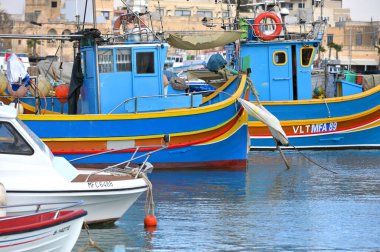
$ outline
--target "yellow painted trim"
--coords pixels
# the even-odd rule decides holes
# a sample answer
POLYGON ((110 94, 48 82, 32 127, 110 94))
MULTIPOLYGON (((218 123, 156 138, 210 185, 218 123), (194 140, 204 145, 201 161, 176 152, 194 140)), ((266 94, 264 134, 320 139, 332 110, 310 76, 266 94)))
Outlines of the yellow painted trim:
POLYGON ((342 102, 355 100, 363 98, 371 95, 377 92, 380 92, 380 85, 375 86, 375 87, 363 92, 356 94, 347 96, 330 98, 320 99, 297 100, 285 101, 261 101, 262 105, 292 105, 321 104, 336 102, 342 102))
MULTIPOLYGON (((63 142, 82 141, 89 141, 87 142, 96 141, 112 141, 141 140, 155 138, 162 138, 164 134, 159 134, 155 135, 142 136, 124 137, 112 137, 90 138, 42 138, 42 141, 47 142, 63 142)), ((238 115, 235 115, 227 121, 216 126, 205 129, 190 132, 186 132, 176 133, 170 134, 170 136, 175 137, 188 135, 192 135, 214 130, 218 128, 222 127, 227 124, 237 116, 238 115)))
POLYGON ((205 96, 202 100, 202 103, 205 103, 210 100, 217 96, 217 95, 232 83, 237 77, 238 76, 234 76, 232 77, 225 83, 214 92, 210 95, 206 97, 205 96))
POLYGON ((209 105, 202 107, 181 109, 177 109, 165 111, 153 112, 130 114, 105 114, 95 115, 97 114, 75 115, 60 114, 56 115, 55 114, 43 115, 27 115, 29 114, 19 115, 21 120, 40 121, 53 121, 58 120, 62 121, 81 120, 127 120, 151 118, 160 118, 165 117, 184 116, 189 115, 200 114, 221 109, 235 103, 237 98, 241 96, 244 90, 246 79, 246 75, 242 74, 240 83, 239 87, 236 92, 227 99, 221 102, 214 104, 209 105))
POLYGON ((272 61, 274 65, 278 66, 282 66, 287 64, 287 58, 288 60, 287 52, 283 50, 280 50, 273 52, 272 57, 272 61), (275 56, 278 52, 279 53, 281 52, 285 54, 285 62, 280 64, 275 62, 275 56))
POLYGON ((301 67, 307 68, 308 66, 309 68, 312 63, 312 61, 315 49, 313 46, 305 46, 301 48, 300 49, 300 63, 301 67), (309 63, 307 65, 303 65, 302 62, 303 62, 302 59, 302 50, 306 49, 310 49, 310 48, 312 49, 311 56, 309 60, 309 63))
MULTIPOLYGON (((201 144, 198 145, 203 145, 217 142, 222 141, 228 138, 229 137, 244 125, 246 124, 246 120, 244 123, 244 120, 245 116, 242 116, 234 126, 225 133, 220 136, 216 138, 201 144)), ((246 113, 245 111, 244 113, 246 113)))
MULTIPOLYGON (((351 120, 366 116, 367 115, 377 111, 378 110, 380 110, 380 105, 366 111, 358 113, 353 115, 337 117, 325 118, 314 119, 302 120, 282 120, 280 121, 282 126, 302 125, 313 124, 325 123, 332 122, 338 122, 351 120)), ((248 125, 254 127, 261 126, 264 124, 263 123, 256 121, 250 121, 248 125)))

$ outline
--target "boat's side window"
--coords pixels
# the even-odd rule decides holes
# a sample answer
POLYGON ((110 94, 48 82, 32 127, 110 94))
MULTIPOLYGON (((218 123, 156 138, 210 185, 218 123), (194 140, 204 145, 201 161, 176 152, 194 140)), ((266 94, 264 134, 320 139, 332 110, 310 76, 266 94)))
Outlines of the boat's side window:
POLYGON ((154 61, 155 63, 154 56, 154 52, 137 52, 136 55, 136 69, 138 74, 146 74, 155 73, 155 66, 154 61))
POLYGON ((131 70, 131 49, 129 48, 125 49, 117 49, 116 52, 116 64, 117 72, 130 72, 131 70))
POLYGON ((285 65, 287 62, 287 55, 285 51, 277 51, 273 53, 273 64, 279 66, 285 65))
POLYGON ((113 51, 111 50, 99 50, 98 60, 99 68, 99 73, 109 73, 114 71, 113 68, 113 51))
POLYGON ((34 152, 30 145, 28 144, 11 124, 7 122, 0 122, 0 154, 5 154, 32 155, 34 152))
POLYGON ((304 67, 308 67, 310 66, 312 62, 312 58, 314 51, 314 47, 302 47, 301 50, 301 66, 304 67))

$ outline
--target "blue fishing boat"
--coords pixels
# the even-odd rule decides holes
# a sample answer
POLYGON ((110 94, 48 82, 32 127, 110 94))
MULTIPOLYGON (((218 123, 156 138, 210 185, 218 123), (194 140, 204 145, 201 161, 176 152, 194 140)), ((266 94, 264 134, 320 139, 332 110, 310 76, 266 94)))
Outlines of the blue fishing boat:
POLYGON ((141 156, 142 161, 153 152, 149 160, 157 168, 242 168, 246 167, 247 153, 249 149, 247 116, 237 99, 246 97, 246 74, 236 74, 227 79, 221 87, 211 92, 207 90, 207 96, 203 95, 205 91, 190 92, 187 86, 167 78, 163 70, 169 45, 162 37, 145 24, 142 16, 130 10, 115 22, 121 31, 110 35, 102 35, 97 29, 89 29, 70 35, 62 35, 61 39, 78 39, 80 47, 73 66, 72 77, 67 97, 58 93, 65 89, 56 89, 56 97, 36 97, 32 99, 20 98, 25 111, 31 112, 18 117, 35 132, 51 149, 55 155, 62 156, 81 166, 90 165, 104 165, 118 163, 141 156))
MULTIPOLYGON (((379 83, 374 83, 373 88, 364 91, 361 85, 340 80, 335 82, 337 92, 335 97, 325 98, 313 98, 313 92, 315 88, 312 83, 313 62, 321 42, 325 24, 323 20, 315 21, 309 29, 304 29, 305 23, 297 25, 298 32, 292 31, 285 23, 286 10, 274 11, 279 1, 273 1, 277 3, 268 8, 264 7, 265 12, 260 13, 253 19, 240 19, 247 32, 246 38, 240 41, 239 45, 233 44, 227 46, 228 62, 230 66, 247 73, 252 92, 249 95, 249 99, 253 104, 261 103, 266 109, 280 120, 283 128, 289 139, 289 144, 298 148, 322 149, 331 148, 380 148, 380 88, 379 83)), ((249 116, 249 128, 251 149, 276 149, 276 143, 266 125, 249 116)))

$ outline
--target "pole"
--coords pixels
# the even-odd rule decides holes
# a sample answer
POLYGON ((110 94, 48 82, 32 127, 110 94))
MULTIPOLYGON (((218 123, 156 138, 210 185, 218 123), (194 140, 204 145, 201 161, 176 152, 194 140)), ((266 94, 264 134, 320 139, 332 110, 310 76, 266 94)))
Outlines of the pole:
POLYGON ((349 45, 349 63, 348 70, 351 71, 351 67, 352 53, 352 27, 350 27, 350 31, 349 34, 350 38, 349 45))
POLYGON ((92 1, 93 9, 93 28, 95 29, 97 28, 96 23, 96 0, 94 0, 92 1))

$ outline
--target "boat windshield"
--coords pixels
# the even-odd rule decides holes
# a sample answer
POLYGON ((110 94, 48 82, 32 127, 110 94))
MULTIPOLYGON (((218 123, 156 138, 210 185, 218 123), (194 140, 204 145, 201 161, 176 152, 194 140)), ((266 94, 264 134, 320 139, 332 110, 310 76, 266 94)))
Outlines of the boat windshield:
POLYGON ((46 146, 36 134, 27 126, 18 118, 16 118, 17 121, 28 134, 32 139, 38 146, 41 150, 41 151, 45 152, 47 151, 52 159, 52 155, 53 156, 49 148, 46 147, 46 146))
POLYGON ((19 133, 10 122, 0 122, 0 153, 5 154, 28 155, 33 155, 34 152, 32 148, 27 142, 19 133))

